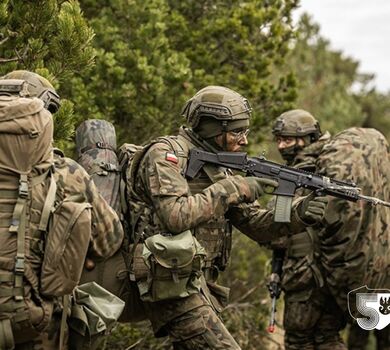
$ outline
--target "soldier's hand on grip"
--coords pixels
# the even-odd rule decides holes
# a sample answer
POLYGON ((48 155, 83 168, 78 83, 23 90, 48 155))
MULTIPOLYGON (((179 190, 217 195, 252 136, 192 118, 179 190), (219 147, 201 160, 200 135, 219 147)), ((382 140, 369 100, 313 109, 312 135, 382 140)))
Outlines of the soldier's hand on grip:
POLYGON ((249 176, 251 177, 246 177, 242 178, 244 182, 246 182, 247 187, 249 188, 249 195, 247 195, 247 198, 248 202, 252 202, 259 198, 259 197, 265 193, 272 193, 273 190, 278 186, 278 182, 277 181, 265 178, 253 177, 249 176))
POLYGON ((300 217, 305 221, 312 224, 319 222, 324 218, 329 199, 325 196, 321 196, 315 197, 314 191, 313 194, 308 195, 301 203, 299 213, 300 217))

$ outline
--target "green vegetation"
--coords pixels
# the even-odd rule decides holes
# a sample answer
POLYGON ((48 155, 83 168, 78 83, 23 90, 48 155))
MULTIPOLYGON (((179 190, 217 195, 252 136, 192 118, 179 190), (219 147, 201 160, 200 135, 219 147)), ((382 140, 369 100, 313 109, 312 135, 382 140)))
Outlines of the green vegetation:
MULTIPOLYGON (((39 0, 35 1, 3 0, 0 5, 0 75, 15 69, 26 69, 35 71, 51 80, 64 100, 62 106, 55 116, 55 140, 57 145, 71 152, 74 129, 80 121, 90 118, 103 118, 113 122, 117 130, 120 142, 143 143, 161 134, 174 133, 183 121, 180 115, 181 106, 195 91, 209 84, 228 86, 240 92, 248 98, 254 109, 252 140, 252 150, 262 150, 266 140, 270 141, 269 127, 273 119, 284 110, 294 107, 307 109, 320 119, 323 128, 334 133, 350 126, 376 127, 390 137, 390 95, 382 94, 369 87, 373 76, 358 73, 359 62, 331 49, 328 41, 321 36, 319 27, 305 14, 295 28, 290 17, 298 5, 299 0, 189 0, 185 1, 175 0, 39 0)), ((265 286, 265 264, 270 254, 245 237, 236 233, 231 263, 223 278, 228 285, 233 286, 232 303, 223 316, 228 327, 244 349, 256 349, 267 337, 265 333, 269 303, 265 286)), ((169 349, 165 340, 154 340, 149 326, 144 323, 135 326, 121 325, 107 341, 107 349, 129 348, 130 344, 137 344, 134 349, 169 349)))

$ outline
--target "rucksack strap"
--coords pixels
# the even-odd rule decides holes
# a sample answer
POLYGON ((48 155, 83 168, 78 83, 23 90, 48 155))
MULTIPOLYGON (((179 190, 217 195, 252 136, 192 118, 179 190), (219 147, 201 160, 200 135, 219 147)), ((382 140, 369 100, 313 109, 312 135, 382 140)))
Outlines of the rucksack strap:
POLYGON ((80 150, 80 154, 82 154, 92 149, 96 149, 97 148, 102 149, 106 149, 110 150, 114 152, 116 152, 116 149, 112 147, 109 143, 101 142, 97 142, 94 144, 89 145, 84 147, 80 150))
POLYGON ((53 208, 56 196, 57 186, 53 175, 50 171, 50 183, 48 191, 46 197, 45 202, 43 207, 40 221, 38 230, 42 231, 46 231, 47 229, 49 218, 53 208))
POLYGON ((64 340, 65 342, 65 336, 66 324, 70 298, 70 295, 65 295, 63 298, 63 307, 61 319, 60 328, 59 346, 59 350, 63 350, 65 347, 64 340))
POLYGON ((0 349, 8 350, 10 349, 14 349, 15 343, 14 345, 14 340, 11 323, 11 320, 7 318, 7 319, 0 320, 0 349))
POLYGON ((20 177, 19 184, 18 197, 13 212, 11 225, 9 229, 10 234, 17 234, 17 249, 15 261, 15 266, 14 271, 15 275, 14 288, 14 298, 17 302, 23 299, 23 288, 22 290, 25 265, 25 244, 26 216, 26 212, 27 202, 29 191, 27 174, 21 174, 20 177))

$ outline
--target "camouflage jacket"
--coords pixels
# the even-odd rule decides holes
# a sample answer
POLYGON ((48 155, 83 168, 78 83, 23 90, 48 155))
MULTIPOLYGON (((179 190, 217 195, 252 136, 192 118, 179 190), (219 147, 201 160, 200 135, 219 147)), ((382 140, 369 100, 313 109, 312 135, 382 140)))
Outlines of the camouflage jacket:
MULTIPOLYGON (((318 234, 321 245, 321 262, 326 274, 327 281, 332 293, 341 307, 346 310, 346 303, 347 293, 353 289, 367 284, 369 288, 379 288, 390 287, 388 272, 390 264, 390 250, 388 249, 389 235, 390 210, 382 206, 377 206, 361 201, 354 203, 339 199, 331 198, 325 217, 324 227, 318 234)), ((324 147, 316 162, 316 167, 319 174, 340 179, 354 181, 361 189, 363 194, 380 198, 389 201, 390 197, 390 166, 389 145, 384 136, 375 129, 351 128, 336 135, 324 147)))
MULTIPOLYGON (((384 288, 390 286, 387 272, 390 262, 390 255, 387 244, 388 240, 388 223, 390 219, 390 212, 387 208, 373 205, 360 201, 355 203, 331 197, 323 222, 320 226, 308 227, 304 231, 309 232, 304 243, 299 235, 294 248, 294 240, 297 235, 289 234, 291 238, 286 243, 288 257, 295 258, 317 254, 316 264, 328 287, 343 310, 347 309, 346 299, 349 291, 366 284, 371 288, 384 288), (303 247, 311 247, 312 253, 303 247), (302 247, 304 251, 298 252, 302 247)), ((349 180, 355 182, 362 190, 363 194, 389 200, 390 192, 389 186, 390 176, 389 146, 384 136, 374 129, 350 128, 334 136, 323 138, 302 150, 297 156, 293 165, 326 176, 342 180, 349 180)), ((304 286, 295 284, 300 277, 292 272, 290 277, 286 275, 291 266, 291 271, 298 271, 293 267, 294 262, 286 260, 283 281, 286 285, 294 280, 293 287, 296 292, 304 286)), ((310 296, 310 288, 318 286, 320 280, 306 276, 306 297, 310 296)))
MULTIPOLYGON (((150 147, 140 162, 133 187, 137 196, 145 205, 143 214, 137 215, 137 207, 130 208, 139 219, 137 223, 133 223, 135 232, 149 236, 163 232, 169 232, 175 234, 191 229, 196 237, 206 250, 208 255, 207 263, 209 267, 215 265, 220 269, 224 269, 230 254, 231 224, 250 237, 259 242, 272 239, 276 232, 283 234, 289 228, 284 224, 273 223, 273 212, 261 209, 257 202, 249 204, 242 203, 243 199, 239 192, 247 190, 242 183, 237 184, 227 172, 214 166, 206 165, 194 180, 188 181, 183 174, 190 149, 194 147, 208 148, 189 129, 181 128, 179 136, 164 138, 150 147)), ((294 208, 293 215, 293 226, 301 227, 301 222, 294 208)))

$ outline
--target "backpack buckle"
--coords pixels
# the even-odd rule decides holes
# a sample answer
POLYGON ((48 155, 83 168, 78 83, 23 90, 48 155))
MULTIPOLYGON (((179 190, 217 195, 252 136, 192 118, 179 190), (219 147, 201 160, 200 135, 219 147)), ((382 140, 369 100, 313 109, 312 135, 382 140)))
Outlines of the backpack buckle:
POLYGON ((15 273, 23 275, 24 273, 25 268, 24 265, 24 254, 17 254, 17 256, 15 258, 15 273))
POLYGON ((19 187, 18 191, 19 193, 19 197, 23 198, 27 198, 28 196, 28 182, 24 180, 20 179, 19 182, 19 187))

